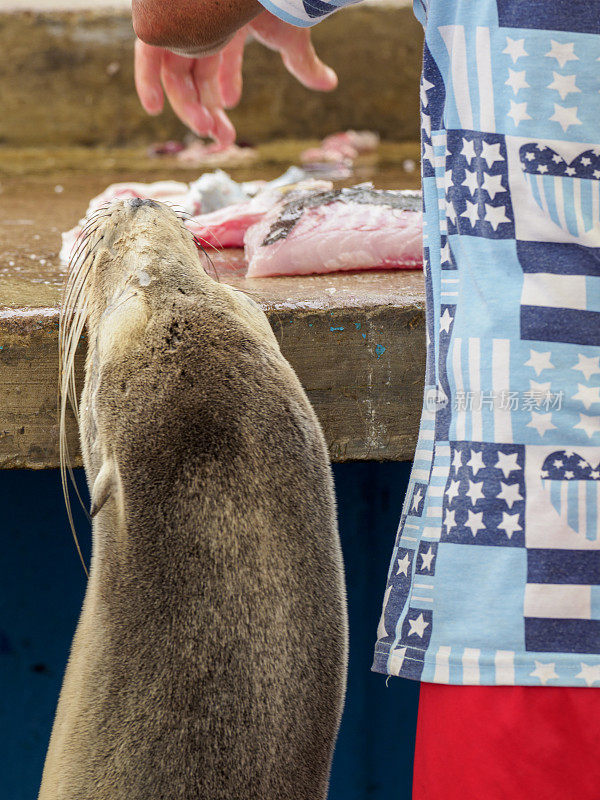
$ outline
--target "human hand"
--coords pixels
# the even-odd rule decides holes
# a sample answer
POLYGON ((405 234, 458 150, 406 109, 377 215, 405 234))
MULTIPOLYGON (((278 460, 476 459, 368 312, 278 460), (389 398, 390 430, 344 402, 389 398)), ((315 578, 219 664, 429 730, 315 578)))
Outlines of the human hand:
POLYGON ((163 110, 165 94, 178 117, 198 135, 212 137, 220 150, 235 142, 235 130, 225 112, 239 103, 242 91, 242 66, 244 47, 249 35, 253 36, 265 46, 280 53, 286 67, 305 87, 327 92, 337 87, 337 77, 332 69, 326 66, 317 56, 311 42, 309 30, 291 26, 265 11, 260 14, 249 24, 239 30, 219 53, 194 58, 178 55, 160 47, 154 47, 137 40, 135 47, 135 82, 139 98, 145 110, 150 114, 158 114, 163 110))

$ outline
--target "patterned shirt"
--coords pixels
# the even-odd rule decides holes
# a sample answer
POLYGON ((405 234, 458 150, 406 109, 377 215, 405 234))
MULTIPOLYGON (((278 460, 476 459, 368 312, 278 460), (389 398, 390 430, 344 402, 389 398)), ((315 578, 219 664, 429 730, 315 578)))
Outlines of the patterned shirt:
MULTIPOLYGON (((428 339, 424 403, 418 444, 387 580, 373 668, 377 672, 449 684, 600 686, 600 145, 600 0, 415 0, 415 11, 425 28, 421 100, 422 124, 422 175, 425 219, 424 250, 428 339)), ((268 9, 295 24, 311 25, 335 5, 314 0, 281 0, 284 15, 268 0, 268 9)))

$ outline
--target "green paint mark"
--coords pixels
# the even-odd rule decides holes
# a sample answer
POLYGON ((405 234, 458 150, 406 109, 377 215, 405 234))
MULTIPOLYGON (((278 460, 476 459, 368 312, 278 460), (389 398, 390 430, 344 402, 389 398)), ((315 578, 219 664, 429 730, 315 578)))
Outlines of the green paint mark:
POLYGON ((337 327, 330 326, 330 331, 343 331, 344 329, 344 327, 343 326, 337 327))
POLYGON ((378 360, 381 356, 386 351, 386 347, 382 345, 378 344, 377 346, 376 344, 375 350, 378 360))
POLYGON ((361 323, 359 322, 355 322, 354 324, 356 329, 359 330, 360 330, 361 326, 361 323))
POLYGON ((308 326, 312 328, 314 324, 315 323, 308 323, 308 326))

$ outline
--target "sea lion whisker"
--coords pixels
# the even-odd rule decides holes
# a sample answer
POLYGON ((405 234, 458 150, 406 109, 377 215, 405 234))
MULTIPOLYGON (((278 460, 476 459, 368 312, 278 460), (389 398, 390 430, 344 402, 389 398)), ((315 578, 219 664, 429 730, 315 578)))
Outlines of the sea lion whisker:
MULTIPOLYGON (((97 229, 96 227, 95 229, 85 235, 77 244, 77 249, 71 253, 69 260, 69 267, 70 271, 67 283, 67 287, 71 284, 76 277, 81 265, 80 261, 88 246, 91 236, 93 236, 97 229)), ((86 256, 84 256, 82 261, 85 261, 86 256)))
POLYGON ((73 259, 75 250, 79 248, 81 244, 86 242, 90 234, 90 228, 96 223, 109 217, 110 213, 108 214, 100 214, 87 220, 84 225, 78 233, 70 251, 69 258, 69 264, 73 259))

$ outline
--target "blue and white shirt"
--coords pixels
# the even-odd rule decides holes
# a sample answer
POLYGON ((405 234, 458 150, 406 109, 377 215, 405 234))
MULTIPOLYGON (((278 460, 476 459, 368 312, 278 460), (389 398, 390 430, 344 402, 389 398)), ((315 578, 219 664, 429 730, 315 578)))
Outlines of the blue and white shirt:
MULTIPOLYGON (((415 0, 415 10, 426 29, 421 89, 423 190, 425 215, 424 251, 428 339, 425 394, 419 440, 387 581, 373 670, 443 684, 600 686, 600 149, 600 0, 415 0)), ((334 4, 303 0, 269 0, 268 9, 295 24, 312 25, 334 4)))

